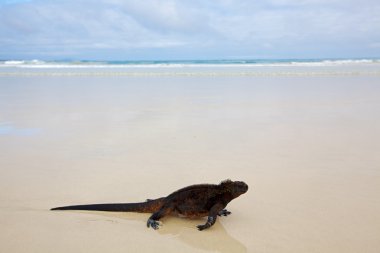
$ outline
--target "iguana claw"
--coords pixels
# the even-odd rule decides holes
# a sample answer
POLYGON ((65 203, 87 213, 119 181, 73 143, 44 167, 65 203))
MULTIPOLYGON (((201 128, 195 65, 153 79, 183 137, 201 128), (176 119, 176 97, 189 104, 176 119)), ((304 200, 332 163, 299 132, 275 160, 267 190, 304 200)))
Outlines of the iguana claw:
POLYGON ((159 229, 160 224, 161 223, 157 221, 152 219, 148 219, 147 224, 148 229, 150 227, 151 227, 155 230, 159 229))

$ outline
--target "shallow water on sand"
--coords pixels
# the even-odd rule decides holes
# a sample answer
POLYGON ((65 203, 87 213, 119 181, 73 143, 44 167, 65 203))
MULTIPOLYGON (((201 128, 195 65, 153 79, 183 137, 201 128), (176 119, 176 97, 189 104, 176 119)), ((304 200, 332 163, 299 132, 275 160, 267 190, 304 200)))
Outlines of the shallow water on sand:
MULTIPOLYGON (((23 75, 16 69, 13 75, 0 75, 0 252, 105 252, 209 252, 377 252, 380 247, 380 166, 380 77, 364 72, 358 75, 331 74, 311 75, 303 68, 295 68, 306 75, 156 75, 150 76, 108 75, 23 75), (219 218, 215 226, 208 231, 198 232, 194 226, 205 221, 171 217, 163 218, 163 227, 157 231, 145 228, 148 214, 127 214, 79 212, 50 212, 48 208, 69 204, 141 201, 166 195, 179 188, 196 183, 217 183, 227 178, 244 181, 251 187, 248 192, 228 205, 232 215, 219 218)), ((57 70, 38 70, 46 72, 57 70)))

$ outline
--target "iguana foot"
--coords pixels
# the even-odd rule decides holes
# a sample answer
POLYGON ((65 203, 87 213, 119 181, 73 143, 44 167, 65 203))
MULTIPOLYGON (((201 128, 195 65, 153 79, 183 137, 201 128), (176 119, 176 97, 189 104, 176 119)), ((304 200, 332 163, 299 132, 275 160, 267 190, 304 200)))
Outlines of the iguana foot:
POLYGON ((225 209, 224 209, 220 211, 219 210, 218 216, 227 216, 231 214, 231 212, 225 209))
POLYGON ((216 215, 214 216, 209 216, 206 223, 203 225, 198 225, 197 227, 199 231, 201 231, 210 227, 213 226, 214 222, 215 224, 216 219, 216 215))
POLYGON ((151 227, 155 230, 159 229, 160 223, 161 222, 152 219, 148 219, 147 224, 148 229, 150 227, 151 227))
POLYGON ((201 231, 209 227, 210 226, 202 225, 198 225, 197 227, 199 231, 201 231))

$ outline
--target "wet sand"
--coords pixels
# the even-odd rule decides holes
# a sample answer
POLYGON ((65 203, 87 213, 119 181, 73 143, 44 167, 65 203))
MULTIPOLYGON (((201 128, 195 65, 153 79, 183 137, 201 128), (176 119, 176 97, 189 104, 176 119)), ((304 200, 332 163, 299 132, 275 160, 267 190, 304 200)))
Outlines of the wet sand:
MULTIPOLYGON (((238 74, 225 75, 224 69, 201 70, 209 74, 201 74, 196 70, 193 75, 176 74, 172 75, 144 74, 145 69, 139 70, 140 75, 120 74, 105 69, 104 75, 94 75, 94 70, 81 70, 81 75, 67 75, 69 70, 46 69, 42 70, 6 69, 0 74, 0 252, 246 252, 378 252, 380 245, 380 83, 379 67, 351 66, 338 69, 291 67, 300 75, 269 69, 260 69, 252 75, 238 74), (148 214, 89 212, 51 212, 51 207, 73 204, 117 202, 134 202, 166 195, 179 188, 196 183, 217 183, 228 178, 245 181, 250 187, 248 192, 228 205, 232 215, 220 218, 209 231, 198 232, 194 226, 205 221, 171 217, 164 218, 162 228, 157 231, 145 228, 148 214)), ((177 70, 165 69, 165 74, 171 71, 192 73, 192 68, 177 70)))

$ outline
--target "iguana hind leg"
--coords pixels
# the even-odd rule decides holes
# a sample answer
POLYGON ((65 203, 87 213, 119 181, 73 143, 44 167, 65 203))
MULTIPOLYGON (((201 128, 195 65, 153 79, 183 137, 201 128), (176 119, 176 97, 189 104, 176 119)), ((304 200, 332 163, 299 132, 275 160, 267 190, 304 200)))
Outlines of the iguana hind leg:
POLYGON ((159 219, 171 213, 173 208, 169 206, 163 206, 160 210, 156 212, 151 215, 147 222, 147 226, 148 228, 151 227, 156 230, 159 229, 160 224, 159 219))

